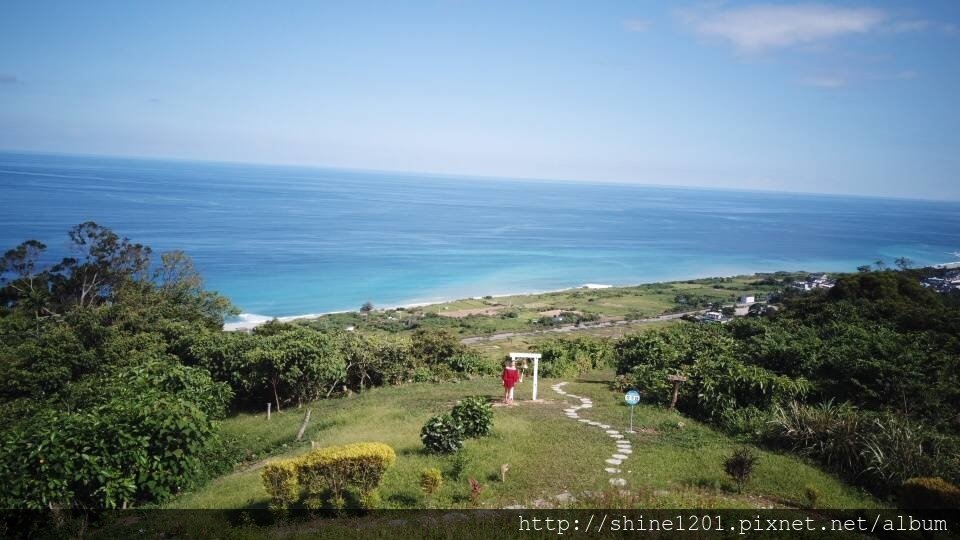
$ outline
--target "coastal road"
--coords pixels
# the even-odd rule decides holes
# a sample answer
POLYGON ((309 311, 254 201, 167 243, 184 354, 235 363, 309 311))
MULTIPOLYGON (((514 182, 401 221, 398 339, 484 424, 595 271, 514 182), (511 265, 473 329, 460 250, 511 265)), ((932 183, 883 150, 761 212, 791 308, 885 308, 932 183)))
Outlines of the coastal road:
POLYGON ((509 332, 493 334, 488 336, 479 336, 464 338, 460 342, 467 345, 472 344, 484 343, 509 339, 514 337, 529 336, 552 333, 565 333, 596 328, 604 328, 673 320, 681 318, 686 315, 703 313, 703 310, 692 311, 662 315, 657 317, 631 320, 623 320, 593 323, 587 323, 579 325, 566 325, 548 329, 525 332, 509 332))

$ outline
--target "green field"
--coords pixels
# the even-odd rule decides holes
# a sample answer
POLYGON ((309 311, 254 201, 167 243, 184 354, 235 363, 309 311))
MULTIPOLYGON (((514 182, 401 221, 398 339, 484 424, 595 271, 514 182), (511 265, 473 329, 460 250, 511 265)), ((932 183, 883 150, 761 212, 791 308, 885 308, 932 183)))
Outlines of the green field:
POLYGON ((331 330, 352 327, 359 331, 400 333, 418 328, 445 328, 462 337, 491 335, 496 333, 540 331, 574 323, 582 318, 587 325, 605 322, 649 318, 663 314, 707 309, 709 304, 732 304, 740 295, 753 294, 760 299, 805 273, 772 273, 720 278, 711 278, 600 289, 575 289, 539 294, 463 299, 419 307, 395 309, 375 309, 368 313, 353 312, 332 314, 299 322, 318 329, 331 330), (573 313, 562 320, 553 320, 552 314, 557 311, 573 313))
MULTIPOLYGON (((485 508, 522 507, 609 507, 621 505, 650 508, 730 508, 801 507, 805 487, 814 486, 821 494, 821 507, 876 507, 878 501, 793 456, 758 450, 761 457, 754 478, 741 495, 724 474, 722 462, 739 443, 705 425, 658 407, 641 405, 636 410, 635 422, 644 434, 627 435, 634 443, 634 453, 621 465, 625 488, 612 489, 604 461, 614 450, 613 440, 597 429, 565 417, 562 410, 575 402, 551 391, 551 381, 541 381, 542 403, 522 403, 513 407, 495 407, 494 434, 485 438, 467 441, 463 451, 467 459, 459 479, 452 478, 453 458, 425 453, 419 439, 419 429, 429 416, 447 410, 460 398, 472 395, 499 396, 500 388, 496 376, 455 383, 435 384, 424 383, 374 389, 348 398, 321 401, 274 415, 268 422, 263 414, 242 414, 224 421, 224 433, 249 450, 251 462, 195 491, 183 494, 166 506, 173 508, 264 508, 268 500, 259 477, 264 455, 290 457, 310 450, 310 439, 322 446, 362 441, 381 441, 393 446, 398 455, 397 463, 386 475, 381 490, 384 508, 468 508, 468 478, 484 483, 480 506, 485 508), (430 500, 417 487, 421 469, 438 466, 444 473, 444 488, 430 500), (302 443, 293 442, 306 408, 312 408, 312 419, 302 443), (506 482, 499 481, 500 465, 510 464, 506 482)), ((622 403, 622 396, 609 390, 610 372, 598 372, 569 383, 566 390, 593 399, 595 407, 582 411, 582 416, 626 430, 629 410, 622 403)), ((530 394, 529 378, 517 391, 518 402, 530 394)))

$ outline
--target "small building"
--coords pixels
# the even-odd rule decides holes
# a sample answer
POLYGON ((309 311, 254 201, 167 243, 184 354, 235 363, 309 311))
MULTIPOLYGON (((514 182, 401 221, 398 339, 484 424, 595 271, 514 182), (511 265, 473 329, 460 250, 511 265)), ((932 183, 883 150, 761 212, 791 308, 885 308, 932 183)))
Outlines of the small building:
POLYGON ((743 295, 738 298, 738 305, 750 305, 756 303, 756 299, 754 295, 743 295))
POLYGON ((800 280, 794 281, 791 285, 791 287, 802 291, 809 291, 822 288, 827 289, 831 288, 835 285, 836 281, 832 279, 826 274, 811 274, 804 280, 800 280))
POLYGON ((926 288, 928 288, 940 293, 948 293, 954 290, 960 290, 960 277, 947 278, 933 277, 928 277, 921 280, 921 285, 926 288))
POLYGON ((715 311, 709 311, 704 314, 702 320, 705 322, 723 322, 723 316, 721 312, 715 311))

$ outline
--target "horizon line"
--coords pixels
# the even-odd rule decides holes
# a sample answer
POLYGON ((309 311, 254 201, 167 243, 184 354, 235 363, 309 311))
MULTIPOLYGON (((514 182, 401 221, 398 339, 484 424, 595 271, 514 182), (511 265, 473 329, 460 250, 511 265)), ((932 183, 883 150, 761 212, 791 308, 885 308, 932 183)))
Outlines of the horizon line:
POLYGON ((280 162, 250 161, 139 155, 88 153, 0 148, 0 154, 30 154, 52 156, 162 161, 267 167, 280 167, 385 174, 420 175, 440 178, 530 182, 544 182, 597 185, 610 185, 689 190, 718 191, 731 191, 735 192, 841 198, 863 198, 907 201, 951 203, 960 202, 960 198, 937 198, 917 196, 876 195, 844 192, 811 192, 741 187, 663 184, 649 183, 627 180, 598 179, 592 180, 565 178, 548 178, 533 176, 509 176, 462 173, 369 168, 280 162))

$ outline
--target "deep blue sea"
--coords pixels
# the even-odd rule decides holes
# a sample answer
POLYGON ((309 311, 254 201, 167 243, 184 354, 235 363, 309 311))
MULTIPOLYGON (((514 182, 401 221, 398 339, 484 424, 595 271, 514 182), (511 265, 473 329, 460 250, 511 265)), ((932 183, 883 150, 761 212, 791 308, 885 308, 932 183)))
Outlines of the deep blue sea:
POLYGON ((56 257, 65 254, 68 228, 89 219, 159 251, 180 249, 192 256, 210 288, 225 294, 248 315, 287 316, 358 308, 365 301, 384 306, 484 295, 560 289, 591 283, 617 285, 775 270, 845 271, 864 264, 906 256, 923 265, 960 260, 960 203, 562 182, 530 181, 256 165, 30 154, 0 153, 0 250, 31 238, 45 242, 56 257))

